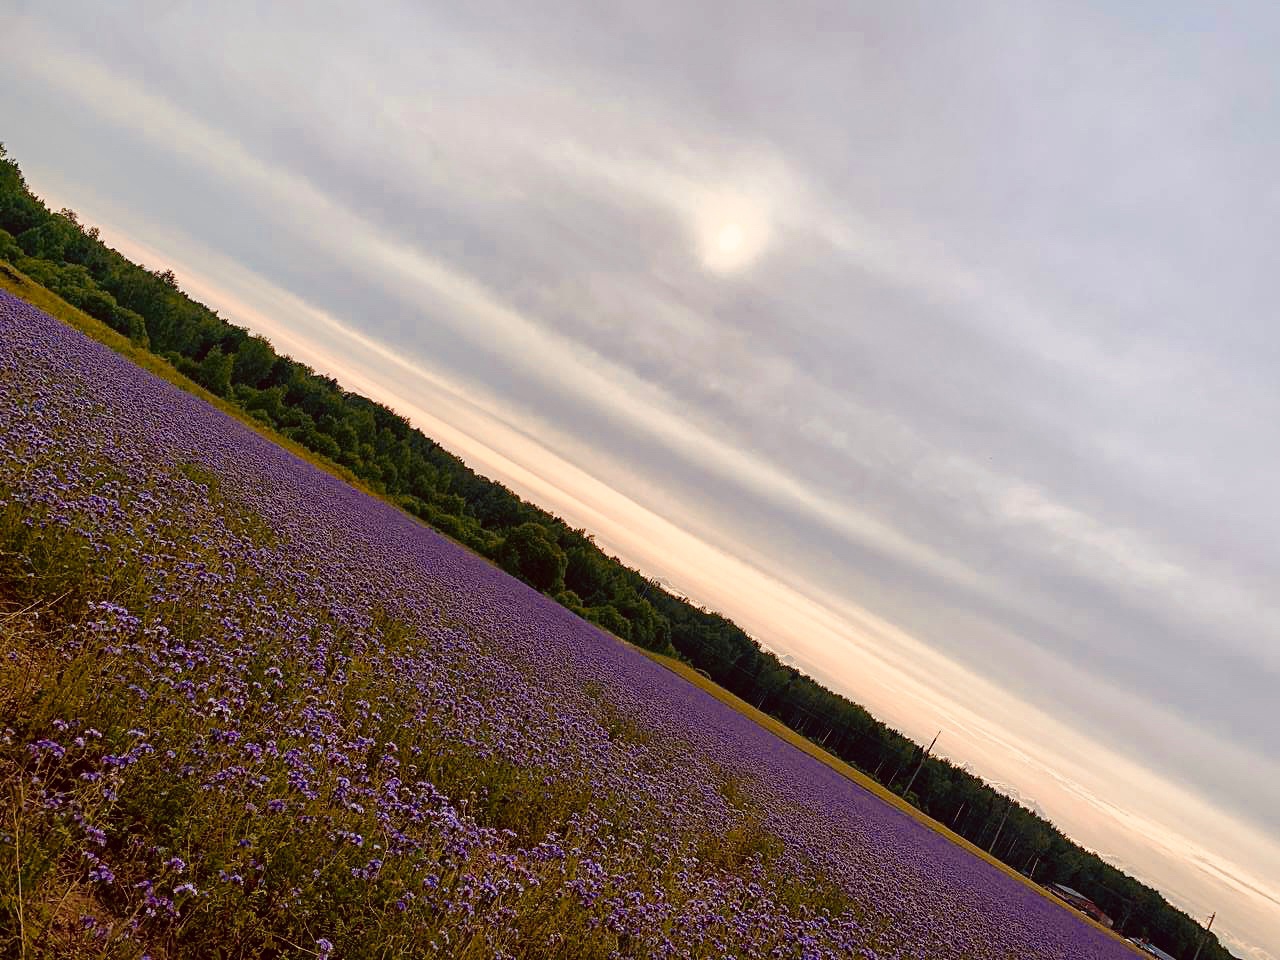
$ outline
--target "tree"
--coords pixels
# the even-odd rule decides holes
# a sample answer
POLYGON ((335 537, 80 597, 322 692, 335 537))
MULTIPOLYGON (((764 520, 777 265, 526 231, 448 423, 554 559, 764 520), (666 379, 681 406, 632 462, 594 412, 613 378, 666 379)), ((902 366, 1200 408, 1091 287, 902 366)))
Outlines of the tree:
POLYGON ((612 596, 611 575, 607 561, 596 546, 573 546, 567 553, 567 564, 565 574, 565 583, 588 605, 595 605, 604 602, 612 596))
POLYGON ((196 379, 207 389, 214 394, 225 397, 230 393, 233 357, 225 356, 220 347, 215 346, 207 352, 203 360, 199 363, 196 379))
POLYGON ((666 618, 661 616, 647 600, 636 595, 635 591, 628 587, 613 598, 612 606, 630 623, 629 639, 640 646, 663 653, 675 653, 670 641, 670 625, 666 618))
POLYGON ((0 227, 16 236, 42 222, 51 215, 43 204, 31 195, 17 163, 9 157, 0 143, 0 227))
POLYGON ((497 560, 503 568, 540 591, 554 593, 564 588, 564 576, 567 562, 565 554, 551 537, 545 527, 535 522, 527 522, 509 530, 497 551, 497 560))
POLYGON ((586 610, 586 617, 607 630, 624 639, 630 639, 631 623, 624 617, 611 605, 606 605, 591 607, 586 610))
POLYGON ((256 336, 249 336, 239 347, 235 355, 232 371, 232 378, 235 383, 255 387, 263 387, 272 372, 278 358, 270 343, 263 338, 256 336))
POLYGON ((0 228, 0 259, 15 263, 24 255, 24 251, 9 232, 0 228))

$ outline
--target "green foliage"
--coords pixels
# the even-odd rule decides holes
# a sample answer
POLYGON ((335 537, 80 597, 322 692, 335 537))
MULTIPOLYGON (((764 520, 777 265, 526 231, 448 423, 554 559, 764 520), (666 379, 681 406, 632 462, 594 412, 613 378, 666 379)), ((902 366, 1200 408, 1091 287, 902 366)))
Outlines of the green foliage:
POLYGON ((133 311, 120 306, 111 294, 99 287, 88 270, 79 264, 67 264, 25 256, 20 249, 14 263, 22 272, 73 305, 128 337, 141 346, 149 345, 144 319, 133 311))
POLYGON ((0 227, 16 236, 47 218, 49 213, 43 204, 30 193, 16 162, 9 158, 0 143, 0 227))
POLYGON ((528 522, 515 527, 507 533, 495 557, 503 568, 541 591, 553 593, 563 588, 566 565, 565 554, 550 536, 545 527, 533 522, 528 522))
POLYGON ((14 264, 24 255, 24 251, 17 243, 13 236, 5 230, 0 229, 0 258, 14 264))
POLYGON ((245 339, 234 356, 234 363, 232 377, 235 383, 256 388, 267 382, 278 359, 269 342, 262 337, 250 336, 245 339))
POLYGON ((672 654, 676 652, 670 641, 670 623, 645 599, 639 596, 632 590, 628 588, 619 592, 613 599, 612 607, 630 626, 630 640, 640 646, 663 653, 672 654))
POLYGON ((631 624, 611 605, 605 605, 587 608, 584 613, 588 619, 622 638, 629 640, 631 633, 631 624))
POLYGON ((198 364, 195 380, 216 395, 226 397, 231 392, 231 377, 234 358, 223 354, 220 346, 214 346, 198 364))
POLYGON ((580 597, 571 590, 566 589, 555 594, 555 600, 563 606, 582 616, 583 605, 580 597))
POLYGON ((567 564, 565 576, 566 585, 582 598, 583 602, 589 605, 605 602, 613 595, 614 570, 598 548, 591 543, 585 543, 570 548, 567 552, 567 564))

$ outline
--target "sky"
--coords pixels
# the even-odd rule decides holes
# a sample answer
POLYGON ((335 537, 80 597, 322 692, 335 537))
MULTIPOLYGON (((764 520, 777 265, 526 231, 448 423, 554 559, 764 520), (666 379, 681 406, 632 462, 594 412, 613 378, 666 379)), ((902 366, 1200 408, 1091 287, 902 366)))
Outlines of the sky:
POLYGON ((172 267, 187 292, 349 387, 390 405, 479 470, 591 532, 611 552, 740 623, 764 644, 922 743, 942 728, 937 750, 1046 814, 1071 835, 1205 919, 1241 957, 1280 960, 1280 591, 1278 289, 1280 8, 1270 4, 736 2, 379 4, 354 15, 349 5, 0 2, 0 138, 50 205, 72 207, 112 245, 151 267, 172 267))

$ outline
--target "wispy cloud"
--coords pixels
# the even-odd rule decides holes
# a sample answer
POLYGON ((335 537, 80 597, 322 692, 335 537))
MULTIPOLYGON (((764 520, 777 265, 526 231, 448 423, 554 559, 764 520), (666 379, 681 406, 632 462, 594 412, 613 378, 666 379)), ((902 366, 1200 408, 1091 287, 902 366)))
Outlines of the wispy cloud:
POLYGON ((597 18, 495 5, 482 11, 387 6, 381 23, 318 7, 305 25, 265 10, 254 23, 191 8, 153 10, 146 40, 90 9, 9 17, 14 44, 0 71, 13 96, 4 134, 33 181, 147 262, 174 265, 186 288, 302 359, 399 410, 478 468, 595 532, 605 545, 735 619, 810 671, 920 738, 944 724, 947 755, 1034 798, 1054 820, 1200 912, 1227 904, 1241 942, 1275 939, 1270 877, 1280 875, 1280 756, 1267 731, 1280 657, 1273 639, 1280 517, 1265 507, 1280 463, 1264 438, 1280 404, 1268 371, 1278 340, 1265 319, 1277 292, 1257 253, 1268 233, 1249 205, 1267 209, 1276 125, 1241 127, 1221 108, 1274 72, 1250 39, 1228 30, 1211 34, 1216 53, 1174 28, 1193 13, 1175 9, 1157 25, 1089 12, 979 7, 927 30, 907 13, 843 14, 822 29, 748 5, 730 23, 675 9, 630 12, 626 44, 597 18), (1049 62, 1089 64, 1065 90, 1049 62))

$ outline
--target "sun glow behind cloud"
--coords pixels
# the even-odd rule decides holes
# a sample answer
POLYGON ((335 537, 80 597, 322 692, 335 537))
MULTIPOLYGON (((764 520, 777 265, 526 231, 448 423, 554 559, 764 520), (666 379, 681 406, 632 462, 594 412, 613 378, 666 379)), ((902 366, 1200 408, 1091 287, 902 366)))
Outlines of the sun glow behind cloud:
POLYGON ((703 266, 715 273, 732 273, 749 267, 765 250, 769 241, 770 223, 762 202, 731 191, 713 191, 698 207, 695 213, 695 228, 699 252, 703 266))

